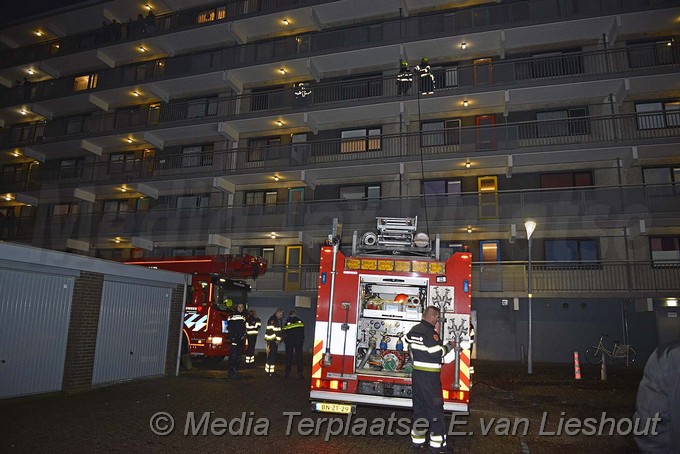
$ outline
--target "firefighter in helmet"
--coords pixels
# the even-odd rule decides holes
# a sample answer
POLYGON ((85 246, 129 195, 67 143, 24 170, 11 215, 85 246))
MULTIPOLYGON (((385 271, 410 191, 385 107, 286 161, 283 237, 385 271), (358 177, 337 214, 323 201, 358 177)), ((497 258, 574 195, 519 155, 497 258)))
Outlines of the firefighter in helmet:
POLYGON ((297 372, 299 378, 303 378, 303 358, 302 351, 304 340, 304 322, 297 316, 295 311, 291 310, 287 318, 283 327, 284 339, 286 345, 285 364, 285 377, 289 378, 292 367, 293 359, 295 357, 297 372))
POLYGON ((239 303, 236 305, 236 309, 228 318, 228 328, 231 347, 228 363, 228 378, 233 379, 239 378, 239 370, 240 361, 245 343, 246 337, 246 316, 244 303, 239 303))
MULTIPOLYGON (((423 313, 421 322, 413 327, 406 336, 413 361, 412 384, 413 418, 414 422, 422 418, 429 422, 429 451, 435 453, 441 453, 446 452, 446 430, 444 419, 442 388, 440 375, 443 358, 452 348, 453 340, 444 345, 435 328, 440 316, 440 310, 434 306, 428 306, 423 313)), ((427 431, 419 429, 414 425, 411 431, 411 437, 414 448, 425 447, 427 431)))
POLYGON ((434 76, 431 71, 428 57, 423 57, 419 65, 415 67, 416 70, 419 76, 419 87, 421 95, 429 95, 434 93, 435 83, 434 76))
POLYGON ((404 60, 400 60, 400 71, 397 77, 397 83, 398 95, 408 94, 410 88, 412 84, 412 74, 409 68, 408 62, 404 60))
POLYGON ((255 349, 257 338, 261 325, 261 320, 257 316, 256 310, 250 310, 246 319, 246 323, 247 341, 248 345, 246 354, 245 359, 245 363, 249 366, 253 365, 255 361, 255 349))
POLYGON ((279 343, 282 341, 282 330, 283 324, 282 320, 284 312, 282 308, 278 308, 274 314, 268 319, 264 338, 266 342, 266 356, 265 373, 269 376, 275 376, 275 366, 279 343))

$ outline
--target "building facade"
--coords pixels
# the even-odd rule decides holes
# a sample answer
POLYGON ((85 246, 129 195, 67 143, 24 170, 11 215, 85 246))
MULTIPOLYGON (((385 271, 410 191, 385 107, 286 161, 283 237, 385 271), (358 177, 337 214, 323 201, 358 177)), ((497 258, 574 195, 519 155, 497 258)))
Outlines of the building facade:
POLYGON ((678 337, 680 284, 680 0, 538 0, 453 2, 436 0, 323 1, 319 0, 161 1, 150 3, 116 0, 84 3, 8 24, 0 32, 0 142, 2 238, 28 245, 110 259, 153 256, 249 253, 267 257, 270 271, 254 283, 253 302, 258 307, 294 306, 297 297, 315 298, 319 250, 338 217, 346 238, 375 227, 375 216, 418 217, 419 229, 440 238, 442 253, 468 249, 473 255, 473 307, 477 315, 477 357, 516 360, 526 356, 529 290, 532 295, 534 360, 568 361, 604 333, 634 346, 643 360, 658 343, 678 337), (530 261, 525 220, 535 220, 530 261), (407 61, 412 81, 398 77, 407 61))

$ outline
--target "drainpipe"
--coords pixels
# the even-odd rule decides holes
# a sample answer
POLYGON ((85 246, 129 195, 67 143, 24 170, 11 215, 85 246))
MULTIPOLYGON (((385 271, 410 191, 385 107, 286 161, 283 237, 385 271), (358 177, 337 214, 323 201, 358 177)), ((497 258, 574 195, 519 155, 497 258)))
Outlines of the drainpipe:
POLYGON ((335 287, 336 273, 336 261, 339 245, 339 240, 336 238, 331 238, 332 244, 332 264, 330 288, 327 331, 326 342, 326 350, 324 354, 323 361, 323 366, 330 366, 332 362, 330 353, 332 326, 332 316, 335 287))

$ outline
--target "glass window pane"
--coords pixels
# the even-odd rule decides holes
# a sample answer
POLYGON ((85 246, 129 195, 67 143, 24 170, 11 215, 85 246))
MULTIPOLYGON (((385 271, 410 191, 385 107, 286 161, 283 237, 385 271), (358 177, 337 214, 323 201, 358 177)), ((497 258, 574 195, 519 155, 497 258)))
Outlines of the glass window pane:
POLYGON ((580 260, 585 261, 594 261, 598 260, 597 248, 597 244, 595 240, 580 240, 580 260))
POLYGON ((636 104, 635 107, 637 113, 638 113, 637 117, 638 129, 642 130, 647 129, 664 128, 664 117, 663 113, 653 114, 646 112, 658 112, 662 111, 662 104, 658 102, 650 103, 636 104))
POLYGON ((423 195, 431 195, 446 194, 446 182, 442 180, 438 180, 436 181, 427 181, 423 182, 423 195))

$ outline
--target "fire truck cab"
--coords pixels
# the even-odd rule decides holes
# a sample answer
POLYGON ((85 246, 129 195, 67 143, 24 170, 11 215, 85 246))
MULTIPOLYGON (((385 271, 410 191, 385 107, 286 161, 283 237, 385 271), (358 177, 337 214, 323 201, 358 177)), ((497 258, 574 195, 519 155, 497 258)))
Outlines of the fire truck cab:
POLYGON ((238 256, 230 255, 207 256, 148 258, 125 261, 125 263, 192 274, 192 281, 188 291, 184 313, 183 326, 185 345, 192 356, 214 361, 220 361, 230 354, 230 342, 228 342, 228 318, 238 304, 242 303, 248 308, 248 294, 252 287, 241 279, 256 278, 266 271, 267 265, 263 259, 247 255, 238 256))
POLYGON ((455 340, 455 347, 444 359, 441 375, 445 411, 467 411, 471 381, 470 353, 471 255, 465 252, 454 253, 447 258, 440 254, 438 236, 433 245, 426 233, 417 231, 417 218, 397 218, 377 217, 377 232, 354 233, 351 252, 346 255, 340 249, 341 224, 337 222, 334 231, 321 251, 310 399, 314 410, 323 412, 346 413, 354 412, 358 404, 398 407, 411 407, 411 373, 413 366, 405 335, 419 322, 425 307, 433 305, 440 309, 442 318, 437 329, 443 341, 455 340))

